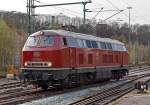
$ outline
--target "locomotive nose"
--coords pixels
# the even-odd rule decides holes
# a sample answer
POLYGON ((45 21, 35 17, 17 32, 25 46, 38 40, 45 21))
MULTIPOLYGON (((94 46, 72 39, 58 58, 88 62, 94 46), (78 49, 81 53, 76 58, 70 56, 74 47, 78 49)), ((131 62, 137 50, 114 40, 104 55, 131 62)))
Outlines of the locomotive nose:
POLYGON ((38 57, 39 58, 41 54, 40 52, 33 52, 33 57, 37 58, 38 57))
POLYGON ((53 60, 51 56, 52 56, 51 53, 51 51, 41 51, 43 52, 39 51, 27 51, 23 53, 24 59, 23 58, 24 62, 24 66, 27 67, 52 67, 52 60, 53 60))

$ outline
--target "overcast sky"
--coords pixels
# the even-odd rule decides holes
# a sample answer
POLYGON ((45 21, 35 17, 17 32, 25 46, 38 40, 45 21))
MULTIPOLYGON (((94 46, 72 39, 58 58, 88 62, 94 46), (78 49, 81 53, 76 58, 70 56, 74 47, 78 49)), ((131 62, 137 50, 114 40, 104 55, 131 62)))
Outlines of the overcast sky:
MULTIPOLYGON (((112 20, 118 20, 119 17, 124 22, 128 22, 128 12, 127 7, 131 6, 132 7, 131 14, 131 23, 133 24, 137 23, 142 24, 150 24, 150 1, 148 0, 92 0, 92 3, 88 4, 87 4, 86 8, 88 9, 92 9, 99 8, 94 11, 99 11, 101 7, 105 8, 102 10, 114 10, 121 9, 125 10, 121 13, 110 19, 112 20)), ((53 14, 53 15, 62 13, 65 15, 67 15, 72 17, 79 16, 77 17, 82 17, 83 11, 83 6, 81 5, 72 5, 70 6, 66 6, 48 7, 36 8, 35 11, 36 13, 47 14, 53 14)), ((27 0, 1 0, 0 3, 0 10, 14 11, 25 12, 26 12, 26 4, 27 0)), ((37 0, 45 3, 51 4, 62 3, 73 2, 86 1, 84 0, 37 0)), ((116 13, 117 12, 100 12, 96 18, 97 19, 105 19, 110 16, 116 13)), ((92 19, 95 15, 98 12, 95 12, 91 13, 86 13, 87 18, 92 19)), ((35 5, 38 5, 40 3, 35 3, 35 5)))

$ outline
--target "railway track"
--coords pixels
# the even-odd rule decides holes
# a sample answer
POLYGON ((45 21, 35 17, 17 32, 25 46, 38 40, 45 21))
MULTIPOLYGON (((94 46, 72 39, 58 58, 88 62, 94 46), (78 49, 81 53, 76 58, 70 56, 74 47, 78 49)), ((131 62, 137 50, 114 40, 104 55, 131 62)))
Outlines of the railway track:
POLYGON ((82 99, 78 101, 74 102, 70 104, 67 105, 106 105, 111 102, 128 93, 134 90, 134 83, 135 81, 144 77, 150 76, 150 74, 145 74, 147 75, 142 75, 139 77, 131 78, 133 79, 125 83, 119 85, 115 87, 111 88, 101 91, 98 93, 88 97, 82 99))
MULTIPOLYGON (((0 85, 0 89, 2 90, 4 89, 8 91, 0 91, 0 105, 9 105, 18 104, 34 100, 55 95, 58 94, 62 94, 66 92, 62 91, 53 91, 55 90, 51 88, 47 91, 42 91, 44 90, 37 88, 39 89, 31 88, 25 88, 21 86, 21 82, 13 82, 15 83, 4 84, 0 85)), ((102 90, 99 94, 93 96, 97 97, 95 99, 92 95, 91 97, 90 95, 91 99, 86 98, 82 100, 82 101, 84 100, 84 103, 82 105, 89 105, 85 102, 89 102, 90 104, 91 105, 93 99, 94 103, 105 103, 107 102, 108 96, 114 95, 115 94, 117 98, 119 96, 116 94, 122 93, 122 95, 125 94, 130 91, 133 90, 133 86, 129 86, 134 84, 132 83, 133 79, 135 79, 144 77, 146 75, 141 75, 141 77, 139 77, 139 76, 135 78, 132 76, 133 77, 129 79, 132 79, 129 83, 129 81, 124 84, 118 86, 111 89, 110 90, 112 91, 104 90, 106 91, 102 90), (89 101, 90 99, 92 101, 89 101), (87 99, 88 101, 86 101, 87 99), (105 100, 102 100, 103 99, 105 100)), ((82 104, 77 104, 77 102, 69 104, 72 105, 80 105, 82 104)), ((68 90, 71 92, 74 90, 68 90)), ((129 78, 124 79, 126 80, 129 78)), ((149 69, 147 68, 146 68, 144 69, 149 69)), ((79 102, 81 103, 83 102, 79 102)), ((101 105, 103 104, 99 104, 101 105)))
POLYGON ((52 88, 47 91, 43 91, 43 90, 39 88, 38 89, 32 88, 34 89, 30 89, 22 90, 19 92, 16 91, 10 94, 9 94, 2 96, 0 94, 0 105, 14 105, 19 104, 30 101, 38 99, 45 97, 52 96, 58 94, 63 94, 63 91, 56 91, 52 88), (53 91, 52 93, 52 89, 53 91))
POLYGON ((150 71, 150 66, 145 66, 147 67, 143 67, 134 69, 130 69, 129 72, 131 74, 139 73, 147 71, 150 71))
MULTIPOLYGON (((83 99, 73 103, 69 104, 70 105, 94 105, 99 103, 102 103, 100 105, 102 105, 103 100, 104 101, 108 99, 107 98, 112 96, 112 95, 121 93, 122 91, 125 95, 125 93, 130 91, 134 89, 133 86, 130 86, 129 87, 129 83, 125 83, 127 84, 124 84, 120 86, 115 87, 108 90, 106 90, 104 91, 89 97, 87 97, 83 99)), ((131 85, 131 82, 130 84, 131 85)))
POLYGON ((121 92, 122 95, 127 93, 133 90, 134 89, 133 84, 131 81, 126 83, 125 83, 112 88, 107 90, 105 90, 96 94, 85 98, 73 103, 69 104, 70 105, 95 105, 99 103, 101 104, 99 105, 107 105, 103 103, 108 100, 108 98, 113 96, 116 95, 120 94, 121 92))
POLYGON ((15 91, 9 94, 1 95, 0 96, 0 105, 8 105, 19 104, 20 102, 24 102, 23 101, 28 99, 28 100, 33 98, 29 97, 34 94, 37 94, 35 93, 39 91, 40 92, 39 90, 35 89, 25 89, 23 90, 22 90, 18 92, 18 90, 15 91))
POLYGON ((2 84, 0 86, 0 90, 5 89, 17 87, 22 85, 23 84, 19 81, 17 82, 13 82, 2 84))

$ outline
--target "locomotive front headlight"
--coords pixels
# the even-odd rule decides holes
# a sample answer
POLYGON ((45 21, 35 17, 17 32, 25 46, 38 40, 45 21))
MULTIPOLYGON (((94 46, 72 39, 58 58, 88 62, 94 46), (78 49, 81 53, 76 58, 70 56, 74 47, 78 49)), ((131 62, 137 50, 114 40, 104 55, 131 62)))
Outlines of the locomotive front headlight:
POLYGON ((50 68, 52 66, 52 62, 48 62, 47 64, 50 68))
POLYGON ((26 62, 23 64, 26 66, 28 66, 28 63, 26 62))

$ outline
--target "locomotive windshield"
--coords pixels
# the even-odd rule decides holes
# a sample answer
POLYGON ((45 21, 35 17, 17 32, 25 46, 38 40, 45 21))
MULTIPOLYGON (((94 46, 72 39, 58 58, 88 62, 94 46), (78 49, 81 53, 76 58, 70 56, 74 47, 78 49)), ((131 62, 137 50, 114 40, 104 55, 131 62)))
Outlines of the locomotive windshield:
POLYGON ((54 37, 50 36, 32 36, 28 37, 26 44, 26 46, 50 46, 54 44, 54 37))

